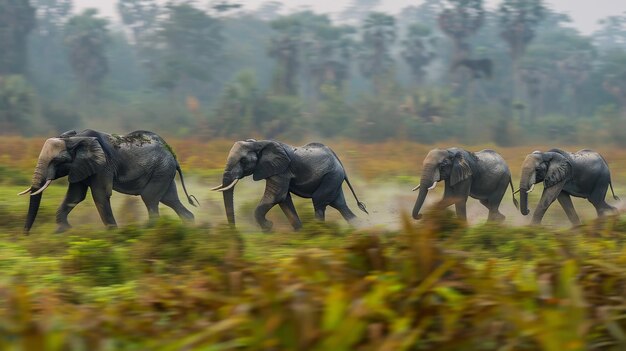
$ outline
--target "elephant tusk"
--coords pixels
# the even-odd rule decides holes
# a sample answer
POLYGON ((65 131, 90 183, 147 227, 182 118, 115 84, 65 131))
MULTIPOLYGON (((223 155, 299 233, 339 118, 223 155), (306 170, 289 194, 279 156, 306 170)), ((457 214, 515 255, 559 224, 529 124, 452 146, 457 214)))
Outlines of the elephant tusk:
POLYGON ((24 195, 32 191, 32 186, 27 189, 17 194, 19 196, 24 195))
POLYGON ((532 184, 530 189, 525 192, 528 193, 529 193, 533 191, 535 186, 535 184, 532 184))
POLYGON ((421 185, 422 184, 418 185, 412 189, 412 191, 416 191, 420 189, 421 185))
POLYGON ((432 190, 436 187, 437 183, 436 181, 434 182, 433 182, 432 186, 428 188, 428 190, 432 190))
POLYGON ((222 192, 228 190, 232 188, 236 185, 239 180, 240 179, 235 179, 231 184, 224 188, 222 188, 216 191, 218 191, 222 192))
POLYGON ((518 190, 514 191, 513 195, 514 195, 520 192, 521 189, 516 189, 518 190))
POLYGON ((215 191, 223 187, 225 185, 221 184, 217 186, 210 189, 211 191, 215 191))
POLYGON ((37 192, 31 193, 31 196, 37 195, 42 192, 49 186, 52 181, 50 178, 49 180, 47 180, 43 187, 36 191, 37 192))

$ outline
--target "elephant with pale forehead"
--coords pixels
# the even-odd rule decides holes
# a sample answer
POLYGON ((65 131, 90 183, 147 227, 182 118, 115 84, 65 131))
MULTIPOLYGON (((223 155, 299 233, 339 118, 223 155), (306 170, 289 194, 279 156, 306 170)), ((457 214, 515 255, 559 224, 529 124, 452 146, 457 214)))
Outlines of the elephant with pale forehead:
POLYGON ((291 198, 291 193, 304 198, 312 198, 316 218, 324 221, 326 207, 330 206, 338 210, 347 221, 352 221, 356 216, 347 206, 341 184, 346 181, 361 210, 367 213, 365 205, 359 201, 348 179, 344 168, 337 156, 329 147, 318 143, 311 143, 298 148, 272 140, 259 140, 250 139, 245 141, 239 141, 234 144, 229 153, 221 184, 211 190, 222 191, 227 218, 231 225, 235 225, 234 204, 234 186, 241 179, 252 174, 254 181, 266 180, 265 192, 254 213, 255 219, 264 231, 271 231, 273 223, 264 217, 272 207, 278 204, 287 217, 294 229, 299 229, 302 225, 291 198))
POLYGON ((58 137, 46 140, 39 156, 30 187, 19 195, 30 194, 30 203, 24 229, 25 233, 29 232, 35 220, 40 204, 43 192, 53 180, 68 176, 69 184, 66 195, 56 214, 57 231, 62 232, 69 228, 68 215, 76 205, 85 199, 88 187, 103 222, 107 227, 117 227, 111 208, 110 199, 113 190, 130 195, 141 195, 151 218, 159 217, 158 207, 159 201, 172 208, 184 220, 193 221, 194 215, 181 204, 174 180, 177 170, 181 178, 181 182, 189 203, 194 206, 193 196, 187 194, 181 169, 171 149, 161 137, 154 133, 146 131, 137 131, 121 136, 108 134, 92 130, 86 130, 79 133, 72 131, 64 133, 58 137))
POLYGON ((521 211, 523 215, 529 215, 528 200, 528 194, 534 190, 535 184, 543 182, 544 189, 532 219, 532 224, 540 224, 547 209, 555 200, 559 201, 572 225, 580 225, 580 220, 571 202, 571 196, 585 198, 595 207, 598 216, 602 217, 608 213, 617 213, 616 208, 606 203, 605 199, 607 191, 610 185, 615 201, 620 199, 614 195, 608 164, 599 153, 589 150, 582 150, 572 154, 559 149, 553 149, 546 152, 536 151, 528 155, 523 162, 519 189, 520 193, 521 211))
MULTIPOLYGON (((420 212, 428 192, 436 187, 438 182, 445 181, 444 195, 441 203, 444 208, 454 204, 458 218, 466 221, 466 204, 468 196, 477 199, 489 210, 488 221, 503 221, 506 217, 499 211, 499 207, 508 186, 513 190, 510 170, 504 159, 496 152, 492 150, 484 150, 474 153, 458 148, 451 148, 447 149, 432 149, 423 161, 422 173, 420 183, 413 191, 420 190, 412 213, 413 219, 420 219, 422 216, 420 212)), ((518 204, 513 195, 513 203, 517 208, 518 204)))

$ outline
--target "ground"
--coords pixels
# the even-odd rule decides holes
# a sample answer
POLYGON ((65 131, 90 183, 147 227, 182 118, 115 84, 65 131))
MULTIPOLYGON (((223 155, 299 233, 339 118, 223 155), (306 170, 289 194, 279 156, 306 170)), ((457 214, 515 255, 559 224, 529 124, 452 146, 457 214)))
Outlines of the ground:
MULTIPOLYGON (((191 193, 197 196, 202 207, 190 209, 198 218, 195 226, 184 226, 167 207, 160 206, 164 219, 148 227, 146 211, 139 198, 115 193, 112 201, 120 229, 104 230, 90 196, 73 211, 69 220, 75 227, 65 234, 54 234, 54 213, 64 194, 67 181, 58 179, 44 194, 39 215, 29 237, 21 233, 29 198, 14 195, 27 187, 36 154, 37 141, 27 141, 13 153, 0 148, 0 284, 0 349, 33 350, 228 350, 232 349, 295 350, 442 350, 620 350, 625 348, 626 221, 615 216, 596 223, 593 207, 584 200, 574 203, 586 225, 572 230, 557 203, 546 213, 546 227, 526 227, 527 219, 515 211, 509 193, 504 198, 502 212, 508 216, 505 225, 485 225, 486 211, 476 200, 469 200, 470 227, 454 220, 452 213, 437 209, 434 202, 442 196, 439 188, 429 196, 424 220, 417 222, 407 217, 417 194, 410 191, 418 180, 419 163, 409 165, 385 158, 370 150, 384 176, 373 177, 376 162, 359 163, 363 156, 353 150, 359 145, 339 143, 334 148, 347 165, 355 190, 371 211, 369 217, 357 210, 355 201, 348 195, 349 204, 361 219, 355 228, 348 227, 332 209, 328 209, 328 223, 315 222, 310 200, 296 200, 296 206, 305 224, 301 232, 292 232, 279 208, 269 213, 277 231, 263 235, 252 221, 252 210, 261 196, 264 184, 247 179, 236 185, 237 231, 227 226, 220 193, 207 190, 220 182, 223 159, 204 169, 201 150, 190 149, 187 144, 173 140, 191 193), (14 157, 21 152, 27 161, 14 157)), ((622 153, 608 155, 618 195, 626 196, 623 184, 622 153)), ((223 141, 203 146, 213 158, 229 145, 223 141)), ((530 201, 532 208, 541 192, 535 191, 530 201)), ((516 151, 505 149, 507 160, 516 151)), ((519 165, 512 172, 517 180, 519 165)))

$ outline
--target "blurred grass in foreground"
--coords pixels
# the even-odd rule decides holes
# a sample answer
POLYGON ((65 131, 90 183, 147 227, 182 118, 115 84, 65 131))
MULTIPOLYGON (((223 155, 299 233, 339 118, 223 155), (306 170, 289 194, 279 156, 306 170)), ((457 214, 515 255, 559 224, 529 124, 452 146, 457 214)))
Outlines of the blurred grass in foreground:
POLYGON ((342 229, 332 223, 307 222, 302 233, 242 234, 227 227, 188 227, 166 217, 150 228, 131 226, 109 231, 91 231, 80 227, 60 236, 46 232, 26 237, 1 229, 0 244, 0 349, 27 350, 511 350, 623 350, 626 346, 626 222, 615 217, 571 230, 554 231, 543 228, 521 228, 485 225, 468 228, 454 220, 450 212, 433 209, 419 226, 404 218, 403 230, 391 231, 342 229))

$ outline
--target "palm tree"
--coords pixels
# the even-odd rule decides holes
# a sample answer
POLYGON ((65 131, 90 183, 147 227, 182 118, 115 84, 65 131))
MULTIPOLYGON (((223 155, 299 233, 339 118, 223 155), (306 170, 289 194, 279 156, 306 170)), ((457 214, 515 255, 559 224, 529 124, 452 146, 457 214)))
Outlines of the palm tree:
POLYGON ((452 40, 454 45, 453 58, 453 62, 458 62, 468 56, 469 52, 469 46, 466 40, 478 31, 484 23, 485 11, 483 7, 483 0, 446 0, 445 8, 441 13, 438 20, 440 29, 452 40))
POLYGON ((544 17, 545 11, 542 0, 504 0, 499 7, 499 19, 501 30, 501 36, 507 43, 510 49, 509 53, 512 61, 513 76, 512 95, 512 101, 518 100, 517 94, 521 80, 519 63, 526 50, 527 47, 534 37, 536 28, 544 17))
POLYGON ((428 28, 418 24, 414 24, 409 29, 407 37, 403 42, 404 50, 402 53, 403 58, 409 66, 414 77, 415 81, 418 85, 424 81, 426 74, 425 69, 434 59, 437 56, 434 47, 436 45, 437 39, 428 28))
POLYGON ((293 16, 283 17, 271 22, 271 26, 278 34, 271 39, 268 51, 269 55, 277 61, 277 66, 274 78, 274 91, 281 95, 297 95, 298 91, 298 84, 297 80, 300 64, 301 39, 302 33, 302 26, 299 18, 293 16))
POLYGON ((27 37, 30 32, 35 26, 35 10, 30 4, 28 0, 0 0, 0 75, 5 74, 24 74, 26 69, 27 37))
POLYGON ((81 91, 85 92, 89 95, 94 96, 102 83, 108 72, 108 61, 105 52, 105 47, 110 41, 108 29, 107 30, 108 20, 97 17, 98 13, 97 9, 86 9, 82 14, 72 17, 65 26, 64 39, 68 52, 70 64, 81 86, 81 91))
POLYGON ((383 13, 374 12, 367 17, 362 27, 362 37, 360 57, 360 69, 363 75, 372 80, 375 91, 380 92, 381 86, 383 79, 389 75, 392 70, 394 63, 390 50, 396 38, 395 18, 383 13))

